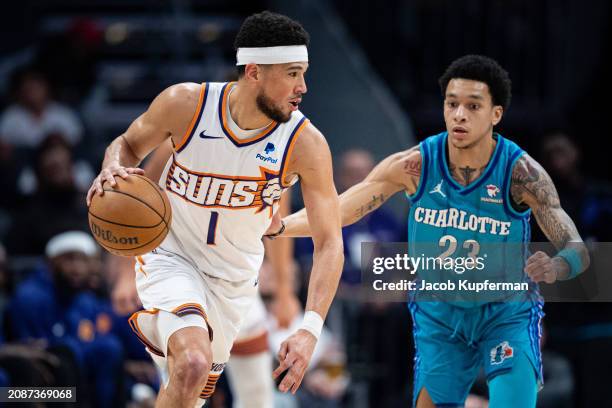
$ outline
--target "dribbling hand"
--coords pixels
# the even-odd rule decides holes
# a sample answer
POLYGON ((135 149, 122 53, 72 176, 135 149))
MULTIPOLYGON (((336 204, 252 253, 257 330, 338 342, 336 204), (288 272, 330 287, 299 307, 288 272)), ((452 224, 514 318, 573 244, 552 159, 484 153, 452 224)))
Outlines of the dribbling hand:
POLYGON ((118 165, 111 165, 111 166, 104 168, 94 180, 87 194, 87 205, 91 205, 91 200, 96 193, 101 196, 104 194, 103 185, 106 181, 113 189, 116 185, 115 177, 118 176, 125 179, 131 174, 145 175, 144 169, 138 168, 128 168, 118 165))

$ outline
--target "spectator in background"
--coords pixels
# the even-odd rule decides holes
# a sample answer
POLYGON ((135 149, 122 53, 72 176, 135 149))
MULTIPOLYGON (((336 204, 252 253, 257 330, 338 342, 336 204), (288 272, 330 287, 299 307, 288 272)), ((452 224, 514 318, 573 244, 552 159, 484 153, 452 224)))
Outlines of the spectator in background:
POLYGON ((37 188, 35 194, 27 200, 24 206, 16 215, 15 220, 8 234, 7 246, 11 254, 41 254, 50 238, 63 231, 70 230, 88 230, 87 215, 87 208, 85 204, 85 196, 76 186, 73 167, 72 151, 70 145, 58 136, 50 136, 37 148, 35 163, 35 170, 37 181, 37 188))
MULTIPOLYGON (((361 264, 361 242, 401 242, 406 228, 404 221, 400 222, 391 214, 383 208, 368 215, 359 221, 343 229, 343 235, 346 261, 342 276, 341 284, 360 284, 361 264)), ((374 167, 374 159, 368 151, 361 149, 353 149, 347 151, 340 156, 339 165, 336 178, 336 185, 340 194, 364 179, 374 167)))
POLYGON ((576 223, 578 229, 584 236, 586 241, 593 240, 603 242, 612 241, 612 232, 609 227, 612 223, 612 185, 601 180, 593 180, 583 174, 581 166, 582 153, 569 136, 563 133, 554 133, 547 136, 542 143, 542 164, 547 170, 558 187, 559 196, 565 210, 576 223))
POLYGON ((11 79, 11 89, 15 102, 7 108, 0 118, 0 140, 17 148, 29 148, 33 149, 39 146, 48 135, 53 133, 62 135, 70 145, 76 145, 81 139, 83 130, 82 125, 74 112, 67 107, 56 102, 51 99, 49 84, 41 73, 31 68, 26 68, 15 71, 11 79))
MULTIPOLYGON (((98 248, 89 234, 78 231, 70 231, 55 236, 48 243, 45 250, 48 262, 18 286, 10 306, 10 319, 14 335, 18 341, 37 345, 42 348, 70 350, 82 375, 82 381, 90 387, 92 405, 98 407, 113 407, 122 405, 122 394, 120 387, 122 380, 123 358, 124 351, 121 343, 113 333, 113 317, 109 315, 107 306, 87 289, 92 257, 97 256, 98 248)), ((87 395, 80 394, 80 398, 87 400, 87 395)))
MULTIPOLYGON (((345 258, 345 263, 341 279, 340 295, 343 290, 350 289, 350 285, 358 285, 361 281, 361 242, 394 242, 405 241, 405 221, 400 222, 383 208, 369 214, 359 221, 343 228, 343 235, 345 258)), ((374 167, 374 159, 368 151, 361 149, 352 149, 343 153, 340 157, 335 179, 339 195, 364 179, 374 167)), ((296 252, 298 259, 310 258, 313 250, 311 238, 296 239, 296 252)))
MULTIPOLYGON (((581 407, 609 406, 609 397, 608 387, 612 380, 612 375, 608 369, 612 364, 612 356, 609 352, 612 347, 612 303, 580 302, 567 303, 549 302, 545 306, 546 322, 550 335, 548 339, 549 348, 563 355, 569 359, 575 378, 574 406, 581 407)), ((609 227, 612 223, 612 187, 603 181, 591 179, 582 172, 581 165, 582 153, 574 141, 565 133, 553 133, 544 138, 541 147, 541 162, 548 172, 556 185, 563 207, 576 224, 587 242, 592 241, 607 242, 611 241, 612 233, 609 227)), ((586 271, 573 286, 584 282, 585 286, 598 287, 597 278, 594 274, 586 271)), ((533 241, 544 241, 543 234, 534 227, 533 241)), ((592 259, 597 260, 599 256, 594 252, 592 259)), ((592 269, 598 263, 594 260, 592 269)), ((571 288, 567 288, 571 296, 571 288)))

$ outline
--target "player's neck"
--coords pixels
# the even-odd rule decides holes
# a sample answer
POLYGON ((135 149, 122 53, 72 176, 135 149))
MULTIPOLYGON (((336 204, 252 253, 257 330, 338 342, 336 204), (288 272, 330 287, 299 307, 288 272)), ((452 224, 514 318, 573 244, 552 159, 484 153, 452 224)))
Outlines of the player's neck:
POLYGON ((242 87, 237 84, 229 95, 229 108, 230 114, 233 120, 241 129, 246 130, 258 129, 266 126, 270 123, 270 119, 257 108, 256 99, 256 94, 245 87, 242 87))
POLYGON ((488 163, 495 149, 497 142, 493 137, 491 133, 468 147, 462 148, 455 147, 452 142, 448 139, 447 144, 449 161, 452 165, 460 168, 465 167, 473 168, 477 169, 485 167, 488 163))

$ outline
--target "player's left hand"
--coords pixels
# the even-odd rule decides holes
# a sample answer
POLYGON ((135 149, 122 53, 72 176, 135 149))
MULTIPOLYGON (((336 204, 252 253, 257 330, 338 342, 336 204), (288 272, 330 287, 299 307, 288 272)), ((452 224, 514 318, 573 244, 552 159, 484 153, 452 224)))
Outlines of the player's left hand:
POLYGON ((559 264, 558 259, 552 258, 542 251, 538 251, 527 259, 527 262, 524 270, 534 283, 540 282, 553 283, 557 280, 558 275, 563 265, 559 264))
POLYGON ((294 395, 303 380, 307 368, 312 356, 317 340, 314 335, 304 329, 300 329, 286 340, 282 343, 278 354, 279 366, 274 370, 273 375, 274 379, 278 378, 283 372, 288 371, 278 387, 279 391, 284 392, 290 391, 294 395))

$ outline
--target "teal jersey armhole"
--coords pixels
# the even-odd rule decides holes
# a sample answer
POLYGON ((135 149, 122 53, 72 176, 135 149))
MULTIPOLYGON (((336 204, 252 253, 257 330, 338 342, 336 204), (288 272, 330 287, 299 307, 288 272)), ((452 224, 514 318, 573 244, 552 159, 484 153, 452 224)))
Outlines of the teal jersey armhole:
POLYGON ((411 195, 405 192, 406 197, 411 204, 419 200, 422 195, 424 189, 427 182, 427 178, 429 165, 429 148, 427 143, 424 141, 420 143, 419 147, 421 155, 421 170, 419 184, 415 193, 411 195))

